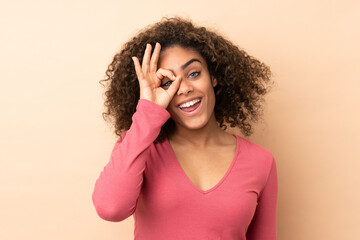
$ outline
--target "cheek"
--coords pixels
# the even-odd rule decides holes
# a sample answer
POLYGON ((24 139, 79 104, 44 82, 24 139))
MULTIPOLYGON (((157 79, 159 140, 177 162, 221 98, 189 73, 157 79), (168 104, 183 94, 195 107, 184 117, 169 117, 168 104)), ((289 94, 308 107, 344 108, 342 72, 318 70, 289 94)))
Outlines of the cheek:
POLYGON ((206 89, 207 93, 208 96, 213 98, 215 96, 215 92, 213 87, 210 85, 208 86, 207 87, 207 91, 206 89))
POLYGON ((166 109, 170 114, 172 111, 172 109, 170 108, 172 108, 170 104, 169 104, 167 108, 166 109))
POLYGON ((207 106, 212 109, 213 109, 215 105, 216 101, 216 98, 215 93, 213 88, 211 87, 208 91, 208 99, 209 97, 210 106, 207 106))
POLYGON ((175 103, 174 97, 173 97, 169 104, 167 108, 168 111, 171 111, 172 108, 176 108, 175 103))
POLYGON ((172 100, 169 104, 167 108, 166 109, 170 114, 173 119, 174 114, 176 113, 177 107, 175 105, 174 101, 172 100))

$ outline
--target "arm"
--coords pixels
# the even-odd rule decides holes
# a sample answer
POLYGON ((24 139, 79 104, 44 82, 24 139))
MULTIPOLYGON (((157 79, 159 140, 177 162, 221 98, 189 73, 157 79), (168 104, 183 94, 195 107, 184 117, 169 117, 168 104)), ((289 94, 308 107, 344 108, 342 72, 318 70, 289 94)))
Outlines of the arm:
POLYGON ((105 167, 96 181, 92 196, 92 200, 98 215, 105 220, 116 222, 124 220, 133 214, 136 208, 138 198, 141 190, 146 161, 149 157, 149 148, 160 132, 162 125, 167 121, 170 116, 169 112, 162 107, 148 100, 140 99, 137 105, 136 110, 132 118, 132 123, 130 129, 123 133, 121 138, 116 142, 111 154, 110 160, 105 167))
POLYGON ((278 187, 277 172, 276 163, 273 157, 269 175, 266 184, 263 189, 258 200, 258 204, 252 221, 249 226, 247 233, 247 240, 277 240, 277 226, 276 222, 277 204, 278 187))

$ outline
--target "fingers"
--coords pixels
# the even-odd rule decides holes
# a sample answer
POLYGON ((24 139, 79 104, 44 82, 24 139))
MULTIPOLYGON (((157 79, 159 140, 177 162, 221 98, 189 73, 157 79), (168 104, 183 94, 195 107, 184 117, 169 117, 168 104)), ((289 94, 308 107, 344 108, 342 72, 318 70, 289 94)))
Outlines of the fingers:
POLYGON ((157 70, 157 65, 160 53, 161 47, 161 45, 157 42, 155 46, 154 51, 151 58, 150 65, 150 72, 154 74, 157 70))
POLYGON ((144 76, 141 68, 140 63, 137 57, 132 57, 135 67, 135 69, 139 82, 142 79, 144 79, 144 76))
MULTIPOLYGON (((165 77, 169 78, 172 82, 173 81, 175 80, 175 76, 172 71, 165 69, 161 68, 160 67, 156 73, 156 79, 158 79, 161 84, 161 81, 164 77, 165 77)), ((160 84, 156 84, 159 85, 160 85, 160 84)))
POLYGON ((144 75, 146 75, 149 70, 150 66, 150 56, 152 47, 151 45, 147 43, 146 46, 145 52, 144 55, 142 62, 142 70, 144 75))
POLYGON ((180 85, 181 79, 182 78, 178 76, 178 78, 177 76, 171 85, 170 85, 168 89, 165 89, 168 93, 171 98, 173 98, 173 97, 178 90, 180 85))
POLYGON ((132 58, 134 62, 136 73, 138 77, 139 81, 140 79, 155 83, 156 87, 161 85, 161 79, 163 79, 165 75, 166 76, 173 81, 175 78, 174 74, 171 71, 163 69, 157 72, 157 66, 160 54, 161 47, 160 43, 157 42, 154 50, 152 56, 151 56, 151 52, 152 46, 148 44, 147 42, 141 66, 139 59, 136 57, 132 57, 132 58))

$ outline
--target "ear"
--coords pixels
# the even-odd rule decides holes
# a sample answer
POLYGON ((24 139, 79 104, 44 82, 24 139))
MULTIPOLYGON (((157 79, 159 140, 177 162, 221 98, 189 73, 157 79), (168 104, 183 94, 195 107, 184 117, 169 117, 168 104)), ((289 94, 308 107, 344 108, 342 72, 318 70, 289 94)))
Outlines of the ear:
POLYGON ((211 77, 211 81, 214 88, 217 84, 218 83, 216 78, 212 76, 211 77))

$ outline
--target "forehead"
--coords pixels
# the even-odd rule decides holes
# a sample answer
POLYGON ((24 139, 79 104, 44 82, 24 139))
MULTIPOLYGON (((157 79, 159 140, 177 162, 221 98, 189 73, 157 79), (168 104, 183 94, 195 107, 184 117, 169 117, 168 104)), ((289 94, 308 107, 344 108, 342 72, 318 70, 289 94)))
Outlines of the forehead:
MULTIPOLYGON (((192 49, 184 48, 176 45, 165 49, 165 50, 160 53, 158 64, 158 67, 165 68, 167 68, 180 69, 183 64, 190 60, 194 58, 199 59, 201 63, 201 65, 205 64, 205 61, 201 55, 196 51, 192 49)), ((195 62, 194 65, 196 64, 200 64, 199 62, 195 62)))

